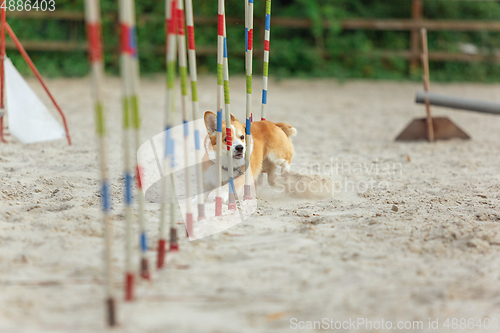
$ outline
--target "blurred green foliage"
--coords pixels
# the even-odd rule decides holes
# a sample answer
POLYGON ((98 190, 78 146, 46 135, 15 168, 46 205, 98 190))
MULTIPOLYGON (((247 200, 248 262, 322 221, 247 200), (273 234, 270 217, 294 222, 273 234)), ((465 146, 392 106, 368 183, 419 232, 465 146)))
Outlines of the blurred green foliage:
MULTIPOLYGON (((380 55, 381 50, 409 50, 410 32, 387 31, 342 30, 340 26, 341 19, 352 18, 404 19, 411 17, 411 0, 272 0, 272 17, 310 18, 314 25, 309 29, 292 29, 271 25, 270 75, 276 77, 296 76, 301 77, 322 77, 388 79, 407 79, 409 75, 408 62, 402 58, 383 59, 380 55), (327 29, 323 27, 322 21, 328 21, 331 26, 327 29)), ((165 42, 164 11, 165 1, 151 0, 136 1, 139 50, 142 73, 157 73, 165 71, 165 55, 160 51, 165 42)), ((70 41, 85 42, 85 27, 83 23, 60 20, 7 19, 21 40, 60 41, 70 41)), ((428 19, 472 20, 500 20, 500 1, 451 1, 425 0, 424 5, 424 17, 428 19)), ((472 81, 491 82, 500 80, 500 65, 484 61, 471 63, 449 62, 431 62, 432 81, 472 81)), ((468 32, 430 31, 429 36, 429 50, 434 51, 459 52, 460 43, 473 43, 482 53, 491 54, 500 52, 500 32, 468 32)), ((88 74, 89 68, 85 52, 33 52, 29 53, 42 73, 49 76, 82 76, 88 74)), ((104 40, 106 47, 105 63, 107 71, 117 74, 119 65, 118 42, 117 1, 101 0, 104 40)), ((243 73, 244 25, 228 25, 228 47, 230 54, 230 73, 243 73)), ((215 24, 196 26, 196 47, 216 47, 217 28, 215 24)), ((217 17, 217 1, 204 1, 194 0, 195 16, 217 17)), ((56 0, 56 11, 83 12, 83 0, 56 0)), ((225 2, 227 17, 244 18, 243 0, 229 1, 225 2)), ((216 59, 214 55, 198 57, 199 73, 214 72, 216 59)), ((21 72, 25 74, 30 71, 16 51, 10 49, 9 54, 21 72)), ((255 25, 255 48, 262 51, 263 37, 263 25, 255 25)), ((255 0, 255 17, 264 18, 265 0, 255 0)), ((254 60, 254 73, 260 73, 262 67, 261 56, 254 60)), ((420 73, 412 73, 411 79, 420 79, 420 73)))

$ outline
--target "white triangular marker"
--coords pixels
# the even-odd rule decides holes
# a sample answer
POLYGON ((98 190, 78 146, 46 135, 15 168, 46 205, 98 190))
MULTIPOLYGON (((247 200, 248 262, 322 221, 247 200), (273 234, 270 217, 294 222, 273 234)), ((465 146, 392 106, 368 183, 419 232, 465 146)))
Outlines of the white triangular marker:
POLYGON ((25 144, 66 138, 66 134, 62 126, 59 124, 33 91, 14 66, 10 59, 6 58, 4 62, 6 91, 6 103, 8 116, 9 130, 12 136, 20 142, 25 144))

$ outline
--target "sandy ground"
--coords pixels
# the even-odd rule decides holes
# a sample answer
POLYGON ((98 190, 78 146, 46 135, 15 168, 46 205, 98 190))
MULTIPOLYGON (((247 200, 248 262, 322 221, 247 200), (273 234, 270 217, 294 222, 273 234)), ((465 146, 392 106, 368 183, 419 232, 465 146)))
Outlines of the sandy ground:
MULTIPOLYGON (((394 329, 399 321, 422 321, 423 328, 399 331, 430 332, 429 323, 439 317, 439 331, 454 331, 451 320, 446 330, 446 318, 473 319, 474 324, 463 332, 484 332, 488 317, 492 327, 500 318, 500 247, 499 220, 500 117, 435 109, 435 113, 448 115, 472 136, 473 140, 430 143, 395 143, 393 139, 413 117, 423 115, 424 109, 412 103, 418 83, 353 81, 342 84, 327 80, 271 82, 269 92, 269 120, 288 122, 296 126, 294 171, 314 165, 329 173, 329 164, 341 163, 341 179, 352 187, 324 200, 293 199, 263 190, 256 215, 227 231, 191 243, 182 236, 178 255, 169 255, 169 268, 155 273, 152 283, 140 281, 135 303, 122 302, 124 242, 121 176, 120 81, 107 79, 106 102, 109 111, 111 171, 113 186, 113 225, 115 230, 114 279, 120 332, 285 332, 294 330, 294 323, 328 319, 341 322, 363 318, 373 321, 391 320, 394 329)), ((69 147, 62 141, 23 146, 17 143, 0 146, 0 332, 104 332, 102 240, 98 191, 98 169, 88 79, 49 80, 49 85, 67 114, 75 145, 69 147)), ((161 132, 164 106, 164 78, 150 79, 142 82, 142 106, 144 117, 144 140, 161 132)), ((500 85, 433 85, 434 91, 500 102, 500 85)), ((213 110, 215 103, 215 77, 200 78, 200 108, 213 110)), ((148 203, 146 213, 151 240, 150 261, 154 261, 159 215, 158 204, 148 203)), ((244 119, 244 78, 234 78, 231 84, 233 113, 244 119)), ((358 331, 391 331, 363 326, 358 331)), ((257 111, 260 107, 258 92, 253 100, 257 111)), ((336 331, 357 331, 351 325, 336 331)), ((41 91, 35 81, 30 81, 37 91, 41 91)), ((260 90, 259 80, 253 89, 260 90)))

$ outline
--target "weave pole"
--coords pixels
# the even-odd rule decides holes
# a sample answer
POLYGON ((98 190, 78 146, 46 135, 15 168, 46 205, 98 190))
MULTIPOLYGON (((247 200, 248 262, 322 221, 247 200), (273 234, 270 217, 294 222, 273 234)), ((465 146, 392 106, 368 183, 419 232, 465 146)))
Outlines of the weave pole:
POLYGON ((167 52, 166 57, 167 69, 166 104, 164 117, 165 139, 165 148, 163 166, 162 189, 161 195, 162 199, 161 204, 160 227, 157 261, 157 268, 160 269, 164 266, 166 246, 166 234, 167 206, 170 207, 170 243, 169 241, 170 251, 178 251, 176 220, 176 203, 173 188, 174 187, 173 176, 170 177, 171 187, 170 185, 171 192, 169 204, 167 205, 168 187, 168 174, 172 175, 171 169, 175 166, 174 148, 175 144, 174 140, 170 132, 174 125, 175 108, 174 101, 174 89, 176 70, 176 31, 177 21, 175 13, 176 4, 176 0, 166 0, 166 36, 167 52))
POLYGON ((217 125, 216 150, 217 178, 215 209, 215 216, 222 216, 222 199, 221 195, 222 175, 222 166, 221 162, 222 148, 222 105, 224 98, 223 75, 224 49, 224 25, 225 7, 224 0, 218 0, 218 29, 217 52, 217 82, 218 86, 217 97, 217 125))
MULTIPOLYGON (((130 81, 130 96, 128 100, 130 109, 131 123, 133 131, 134 151, 138 151, 141 145, 140 138, 141 120, 138 93, 139 95, 139 69, 135 17, 134 0, 121 0, 120 5, 127 16, 125 22, 126 26, 126 33, 123 34, 127 39, 127 65, 124 69, 130 73, 126 76, 130 81)), ((142 190, 142 168, 135 156, 133 157, 137 160, 136 165, 137 191, 136 191, 138 202, 138 215, 140 234, 140 249, 141 253, 140 272, 142 278, 146 279, 150 279, 149 268, 147 254, 147 240, 145 224, 146 224, 144 212, 145 201, 144 194, 142 190)), ((123 32, 125 28, 122 26, 123 32)))
POLYGON ((132 263, 132 214, 133 192, 133 170, 131 157, 133 156, 131 148, 131 103, 132 92, 130 72, 130 58, 132 49, 130 47, 130 29, 131 23, 129 20, 130 15, 127 11, 127 6, 120 4, 121 52, 120 58, 121 64, 120 69, 121 73, 123 97, 122 96, 123 120, 123 138, 124 164, 124 188, 125 210, 125 300, 130 301, 134 298, 134 282, 135 276, 132 263))
POLYGON ((196 169, 197 189, 198 211, 198 220, 205 219, 205 213, 202 166, 202 155, 200 137, 200 132, 198 124, 196 121, 199 117, 199 109, 197 91, 197 66, 196 62, 195 39, 194 25, 192 0, 185 0, 186 21, 188 37, 188 51, 189 67, 191 86, 192 106, 194 125, 195 155, 196 169))
POLYGON ((191 150, 191 141, 189 133, 189 122, 192 120, 187 110, 188 99, 187 88, 187 62, 186 45, 184 23, 184 8, 182 0, 178 0, 176 13, 177 17, 177 34, 178 42, 179 64, 179 69, 181 84, 181 100, 184 131, 184 152, 186 192, 186 231, 188 236, 193 234, 193 217, 191 203, 191 198, 192 194, 191 189, 191 175, 189 161, 189 157, 191 150))
POLYGON ((269 73, 269 55, 270 33, 271 11, 271 0, 266 0, 265 30, 264 43, 264 49, 263 72, 263 81, 262 100, 261 117, 261 121, 266 120, 267 114, 267 100, 269 73))
POLYGON ((99 4, 99 0, 85 0, 85 12, 88 44, 89 46, 89 59, 92 70, 93 87, 92 92, 94 102, 96 125, 96 131, 99 142, 99 153, 101 181, 102 210, 103 214, 105 253, 105 274, 106 278, 105 289, 106 296, 107 322, 110 327, 116 325, 115 308, 115 301, 112 289, 112 260, 111 256, 112 242, 112 231, 110 217, 111 202, 110 191, 110 187, 108 175, 106 117, 104 110, 102 92, 103 62, 103 53, 99 4))
POLYGON ((228 202, 228 206, 229 210, 236 210, 235 193, 234 188, 233 165, 232 131, 230 105, 229 82, 228 56, 226 27, 225 14, 224 17, 223 23, 224 35, 224 58, 223 69, 224 91, 225 108, 226 128, 227 157, 228 161, 228 171, 229 181, 228 185, 229 189, 228 202))
MULTIPOLYGON (((423 49, 421 57, 422 64, 423 70, 423 80, 424 90, 429 93, 430 89, 430 78, 429 69, 428 50, 427 35, 427 31, 424 27, 421 30, 422 45, 423 49)), ((431 142, 434 142, 434 130, 432 112, 430 104, 428 100, 426 100, 425 105, 426 105, 427 121, 428 140, 431 142)))
MULTIPOLYGON (((246 37, 245 35, 246 45, 246 51, 245 55, 246 61, 246 124, 245 141, 247 147, 251 147, 252 138, 251 135, 252 109, 252 75, 253 53, 253 0, 245 0, 246 4, 245 27, 246 37)), ((251 149, 246 149, 245 158, 245 173, 244 200, 251 200, 251 174, 250 161, 251 149)))

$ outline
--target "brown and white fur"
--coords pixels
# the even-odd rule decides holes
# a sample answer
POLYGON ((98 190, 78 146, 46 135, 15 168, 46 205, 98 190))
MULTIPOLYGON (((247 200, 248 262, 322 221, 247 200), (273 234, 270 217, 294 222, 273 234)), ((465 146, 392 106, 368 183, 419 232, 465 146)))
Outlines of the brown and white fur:
MULTIPOLYGON (((288 171, 294 152, 293 146, 290 138, 296 134, 296 129, 286 123, 276 123, 269 121, 262 121, 252 122, 251 129, 252 138, 250 147, 246 147, 245 136, 245 126, 239 122, 237 118, 231 114, 233 161, 233 175, 236 195, 241 198, 245 181, 244 172, 246 150, 251 149, 250 164, 253 179, 257 180, 262 173, 267 173, 270 186, 275 186, 277 177, 277 168, 281 173, 288 171)), ((217 117, 213 112, 207 111, 204 116, 204 120, 208 133, 209 139, 206 144, 213 147, 205 147, 206 153, 203 159, 203 169, 205 194, 217 187, 217 169, 215 163, 217 128, 217 117)), ((228 170, 227 166, 226 131, 226 123, 222 122, 223 145, 221 163, 224 170, 228 170)), ((222 171, 223 184, 229 181, 229 171, 222 171)), ((222 194, 223 200, 227 203, 228 193, 227 185, 222 194)))

